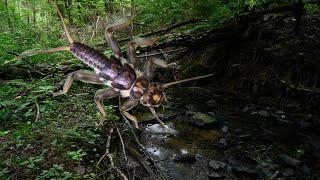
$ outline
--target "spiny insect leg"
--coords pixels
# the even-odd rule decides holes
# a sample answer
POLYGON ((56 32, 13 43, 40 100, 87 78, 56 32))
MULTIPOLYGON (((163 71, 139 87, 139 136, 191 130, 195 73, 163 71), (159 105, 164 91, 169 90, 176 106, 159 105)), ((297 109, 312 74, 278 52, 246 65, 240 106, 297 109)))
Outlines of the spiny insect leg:
POLYGON ((75 78, 76 79, 86 83, 97 84, 102 84, 102 81, 100 81, 99 76, 95 74, 92 72, 84 70, 79 70, 77 71, 76 71, 69 73, 66 80, 64 85, 63 90, 58 91, 58 92, 53 93, 53 96, 58 96, 64 94, 66 94, 69 90, 75 78))
POLYGON ((115 54, 115 55, 119 60, 121 56, 122 56, 120 47, 118 42, 115 37, 113 33, 114 30, 117 30, 122 29, 128 27, 132 24, 132 17, 124 17, 114 22, 109 24, 106 29, 105 34, 106 39, 109 46, 115 54))
POLYGON ((160 119, 155 110, 153 107, 149 107, 150 110, 154 117, 163 127, 163 128, 167 130, 167 132, 168 132, 174 135, 174 131, 173 133, 172 129, 168 128, 168 126, 164 124, 164 122, 160 120, 160 119))
POLYGON ((132 99, 130 99, 126 101, 120 108, 120 112, 130 120, 134 122, 136 128, 139 129, 138 122, 136 117, 132 115, 127 112, 128 111, 138 105, 139 101, 132 99))
POLYGON ((106 117, 106 113, 103 107, 103 100, 105 100, 113 98, 121 94, 119 92, 112 89, 107 90, 105 89, 101 89, 99 90, 95 93, 94 100, 100 112, 103 116, 104 118, 106 117))
POLYGON ((144 67, 145 69, 146 76, 150 79, 153 79, 154 75, 154 65, 157 65, 163 68, 167 68, 175 64, 173 63, 167 64, 164 60, 157 58, 152 58, 150 59, 146 62, 144 67))
POLYGON ((128 42, 127 54, 128 58, 135 69, 138 67, 137 61, 136 48, 135 46, 152 46, 154 45, 154 41, 150 39, 142 38, 137 37, 132 40, 128 42))

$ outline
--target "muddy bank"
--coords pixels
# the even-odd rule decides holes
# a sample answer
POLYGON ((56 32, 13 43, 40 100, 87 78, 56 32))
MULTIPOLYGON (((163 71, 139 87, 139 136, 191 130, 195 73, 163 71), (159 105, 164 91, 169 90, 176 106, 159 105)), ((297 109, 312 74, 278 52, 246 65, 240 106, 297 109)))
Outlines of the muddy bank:
MULTIPOLYGON (((208 82, 204 82, 199 85, 211 85, 212 89, 219 93, 228 94, 243 98, 253 98, 261 103, 265 101, 265 104, 272 104, 285 107, 290 104, 300 104, 306 112, 319 111, 320 93, 319 89, 320 85, 319 81, 320 63, 320 51, 318 47, 320 46, 320 33, 319 16, 304 16, 301 26, 300 31, 295 31, 295 18, 288 16, 277 17, 271 15, 266 17, 266 21, 261 21, 248 27, 246 33, 235 36, 230 40, 223 41, 218 43, 207 43, 184 52, 176 57, 175 61, 180 64, 180 68, 183 72, 178 73, 179 78, 195 75, 206 72, 215 72, 215 77, 208 82)), ((191 82, 188 86, 192 86, 191 82)))

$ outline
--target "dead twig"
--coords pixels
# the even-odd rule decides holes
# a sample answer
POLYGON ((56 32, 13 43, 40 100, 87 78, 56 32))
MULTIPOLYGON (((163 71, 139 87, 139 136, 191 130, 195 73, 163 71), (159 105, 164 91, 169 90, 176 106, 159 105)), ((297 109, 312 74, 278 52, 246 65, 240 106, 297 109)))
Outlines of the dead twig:
POLYGON ((40 117, 40 112, 38 103, 36 100, 35 104, 36 103, 37 110, 36 119, 35 117, 35 122, 38 122, 39 121, 41 116, 40 117))
POLYGON ((95 24, 95 30, 94 28, 91 36, 90 41, 92 43, 94 37, 98 32, 98 24, 100 19, 100 15, 99 17, 98 15, 97 20, 95 24))
POLYGON ((275 73, 277 72, 273 69, 271 69, 274 74, 276 77, 280 82, 281 83, 290 88, 293 89, 300 91, 306 92, 314 94, 319 94, 320 92, 320 90, 318 89, 312 89, 304 87, 299 87, 287 82, 286 81, 281 79, 278 73, 275 73))
POLYGON ((113 122, 113 124, 115 127, 117 131, 117 133, 119 137, 122 147, 122 149, 124 156, 126 166, 127 172, 129 175, 128 171, 129 173, 127 166, 128 159, 127 158, 125 147, 123 139, 119 129, 116 123, 113 122))
POLYGON ((110 153, 110 144, 113 131, 113 128, 111 128, 109 133, 106 145, 106 149, 104 154, 103 155, 99 160, 96 166, 98 167, 102 160, 106 157, 108 157, 109 161, 110 161, 111 169, 115 170, 124 180, 128 180, 128 179, 124 173, 117 167, 115 166, 112 155, 110 153))
MULTIPOLYGON (((145 146, 143 145, 142 144, 134 131, 130 123, 129 124, 129 120, 122 114, 122 116, 123 118, 130 128, 132 133, 134 137, 136 142, 140 148, 140 150, 144 155, 145 156, 151 161, 153 165, 156 169, 161 179, 166 179, 162 173, 161 169, 159 167, 155 162, 155 161, 146 150, 145 146)), ((119 102, 120 104, 120 101, 119 102)))
MULTIPOLYGON (((108 155, 110 150, 108 149, 110 148, 111 136, 113 132, 113 128, 111 128, 107 139, 106 147, 104 155, 100 158, 96 166, 98 167, 101 161, 108 155)), ((112 161, 111 163, 113 163, 112 161)))

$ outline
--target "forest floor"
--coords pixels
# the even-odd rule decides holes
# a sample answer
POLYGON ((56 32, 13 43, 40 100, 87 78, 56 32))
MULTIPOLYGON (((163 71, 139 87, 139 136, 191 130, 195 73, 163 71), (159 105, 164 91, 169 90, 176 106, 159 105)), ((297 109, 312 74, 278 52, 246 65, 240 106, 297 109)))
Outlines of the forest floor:
MULTIPOLYGON (((36 72, 26 73, 25 77, 0 79, 1 100, 0 105, 0 178, 21 179, 44 179, 57 178, 66 179, 70 178, 99 179, 117 178, 123 172, 130 179, 138 178, 193 179, 206 179, 225 178, 234 179, 281 178, 314 179, 320 176, 320 137, 318 129, 319 112, 305 107, 313 107, 294 100, 299 98, 287 96, 280 100, 276 93, 269 97, 264 93, 253 93, 250 89, 245 97, 236 94, 226 86, 221 86, 224 82, 235 88, 239 81, 228 76, 219 72, 223 67, 217 68, 217 82, 201 81, 205 86, 199 87, 201 83, 171 89, 167 94, 169 102, 164 105, 164 110, 158 109, 161 118, 174 130, 174 134, 168 133, 152 119, 142 106, 132 111, 141 121, 140 130, 136 130, 123 120, 118 111, 119 100, 117 98, 104 103, 108 116, 108 123, 99 126, 100 117, 93 99, 94 94, 101 86, 75 82, 68 94, 53 98, 51 93, 61 87, 66 74, 73 69, 79 69, 78 65, 69 69, 62 65, 54 68, 44 62, 44 66, 55 72, 39 76, 36 72), (110 157, 105 155, 107 150, 115 162, 115 167, 110 166, 110 157), (126 150, 124 155, 120 136, 123 140, 126 150), (110 148, 107 144, 110 136, 110 148)), ((202 58, 217 59, 209 54, 213 46, 217 45, 207 44, 186 55, 190 57, 200 54, 202 58)), ((246 55, 238 56, 239 49, 232 50, 228 56, 230 65, 227 74, 232 70, 243 75, 241 65, 232 66, 233 58, 246 59, 246 55)), ((256 82, 249 88, 264 89, 271 89, 275 87, 256 82)), ((198 72, 191 68, 183 71, 184 76, 190 76, 198 72)), ((250 49, 255 52, 257 46, 254 41, 253 46, 243 46, 249 44, 242 44, 242 49, 250 49)), ((260 41, 262 45, 268 39, 273 40, 277 39, 261 35, 260 41)), ((251 59, 264 68, 265 59, 251 59)), ((279 56, 273 48, 274 58, 287 56, 283 50, 279 56)), ((208 67, 219 60, 213 62, 197 59, 208 67)), ((284 38, 277 41, 285 44, 288 39, 284 38)), ((278 35, 287 33, 271 30, 278 35)), ((310 18, 309 23, 320 18, 310 18)), ((279 26, 278 20, 271 27, 279 26)), ((311 33, 310 29, 306 25, 306 32, 311 33)), ((222 49, 226 46, 218 46, 217 50, 222 49)), ((291 39, 291 45, 298 42, 291 39)), ((285 64, 288 62, 282 59, 281 63, 285 64)), ((267 55, 272 50, 263 52, 267 55)), ((267 44, 275 45, 276 41, 267 44)), ((281 50, 281 43, 277 48, 281 50)), ((289 31, 286 36, 291 36, 289 31)), ((259 80, 260 76, 254 76, 259 80)), ((242 76, 237 74, 237 78, 242 76)))

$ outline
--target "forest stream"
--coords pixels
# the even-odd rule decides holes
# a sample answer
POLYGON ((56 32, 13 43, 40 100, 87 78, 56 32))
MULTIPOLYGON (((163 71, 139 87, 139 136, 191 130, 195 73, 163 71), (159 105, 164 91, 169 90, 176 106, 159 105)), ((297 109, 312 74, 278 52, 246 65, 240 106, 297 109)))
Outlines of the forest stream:
POLYGON ((197 1, 181 0, 134 0, 127 1, 115 0, 19 1, 2 0, 0 7, 0 180, 33 179, 100 179, 191 180, 222 179, 319 179, 320 173, 320 2, 312 0, 286 0, 282 1, 266 0, 201 0, 197 1))
MULTIPOLYGON (((287 178, 304 178, 311 179, 316 178, 317 170, 319 167, 319 160, 313 161, 319 158, 320 148, 319 135, 307 129, 308 123, 302 124, 298 127, 290 122, 291 113, 268 108, 258 107, 253 104, 246 104, 243 102, 244 107, 238 106, 222 110, 218 108, 221 104, 214 101, 191 93, 192 99, 186 96, 174 97, 179 101, 172 104, 180 104, 184 110, 179 111, 174 108, 168 107, 170 116, 166 118, 166 122, 173 130, 175 136, 169 133, 159 124, 147 124, 141 135, 141 142, 154 158, 156 163, 168 179, 209 179, 257 179, 268 177, 274 178, 278 177, 287 178), (212 107, 212 102, 214 102, 214 107, 212 107)), ((227 100, 228 107, 232 104, 232 100, 227 100)))

